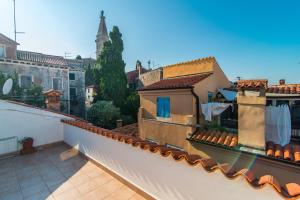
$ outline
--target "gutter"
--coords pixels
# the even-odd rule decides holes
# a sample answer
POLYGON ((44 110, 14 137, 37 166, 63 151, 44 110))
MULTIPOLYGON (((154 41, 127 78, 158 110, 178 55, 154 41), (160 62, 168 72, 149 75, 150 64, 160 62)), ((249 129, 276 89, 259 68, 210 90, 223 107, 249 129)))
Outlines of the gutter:
POLYGON ((194 96, 196 100, 196 105, 195 103, 196 108, 196 130, 191 134, 194 135, 199 129, 199 127, 197 125, 201 124, 200 123, 200 101, 199 97, 194 91, 194 87, 191 87, 191 92, 193 96, 194 96))

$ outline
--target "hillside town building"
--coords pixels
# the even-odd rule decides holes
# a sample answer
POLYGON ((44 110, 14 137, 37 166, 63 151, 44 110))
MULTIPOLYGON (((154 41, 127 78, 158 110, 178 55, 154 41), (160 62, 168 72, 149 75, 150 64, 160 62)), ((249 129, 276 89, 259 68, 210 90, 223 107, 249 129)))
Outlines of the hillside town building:
POLYGON ((18 74, 18 83, 21 88, 29 88, 33 84, 43 87, 43 91, 56 90, 61 92, 61 110, 66 113, 70 113, 75 115, 85 117, 85 73, 83 69, 77 66, 69 65, 67 60, 60 56, 49 55, 41 53, 17 50, 17 45, 20 45, 1 33, 0 36, 0 43, 1 51, 0 49, 1 54, 0 63, 0 72, 9 75, 18 74))

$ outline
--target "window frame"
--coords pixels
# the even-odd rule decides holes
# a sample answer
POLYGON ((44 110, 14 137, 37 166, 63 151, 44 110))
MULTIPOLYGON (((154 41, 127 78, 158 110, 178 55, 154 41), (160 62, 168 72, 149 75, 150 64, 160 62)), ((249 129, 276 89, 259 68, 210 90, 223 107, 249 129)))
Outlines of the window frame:
POLYGON ((5 59, 6 57, 6 46, 1 44, 0 43, 0 48, 3 48, 3 57, 0 56, 0 59, 5 59))
POLYGON ((18 77, 19 81, 18 79, 19 87, 27 89, 31 87, 34 81, 34 79, 33 75, 19 74, 18 77), (23 87, 22 84, 22 76, 25 77, 30 77, 30 86, 28 87, 23 87))
POLYGON ((214 93, 209 91, 208 90, 207 97, 207 101, 208 103, 213 101, 213 97, 214 93))
POLYGON ((55 90, 59 91, 63 91, 64 87, 63 89, 63 79, 60 77, 52 77, 52 89, 55 90), (54 79, 60 79, 61 81, 61 90, 59 89, 54 89, 54 79))
POLYGON ((72 72, 69 72, 69 80, 72 81, 76 81, 76 73, 72 72), (72 73, 74 75, 74 79, 71 79, 70 76, 72 73))
POLYGON ((75 87, 70 87, 70 97, 73 96, 77 96, 77 88, 75 87), (75 89, 75 95, 71 95, 71 89, 75 89))
MULTIPOLYGON (((167 119, 171 118, 171 101, 170 96, 158 96, 156 99, 156 117, 159 119, 167 119), (160 106, 159 107, 159 102, 160 98, 162 100, 168 100, 168 109, 163 111, 159 111, 159 110, 161 106, 160 106), (166 116, 163 114, 160 113, 165 113, 163 112, 167 112, 166 116)), ((162 106, 166 106, 167 105, 162 105, 162 106)))

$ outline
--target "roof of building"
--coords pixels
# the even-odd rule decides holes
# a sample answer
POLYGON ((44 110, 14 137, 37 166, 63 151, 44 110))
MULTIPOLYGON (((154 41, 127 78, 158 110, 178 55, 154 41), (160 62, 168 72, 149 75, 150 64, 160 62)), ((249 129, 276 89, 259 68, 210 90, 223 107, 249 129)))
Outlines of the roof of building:
POLYGON ((80 68, 82 69, 89 66, 92 67, 96 64, 96 60, 92 58, 84 58, 80 59, 65 59, 66 62, 69 67, 74 68, 80 68))
POLYGON ((211 73, 204 73, 206 74, 202 74, 190 76, 175 78, 164 79, 160 81, 144 87, 138 90, 142 91, 153 90, 174 89, 182 89, 191 88, 197 83, 205 79, 211 75, 211 73))
POLYGON ((300 94, 300 84, 286 84, 282 85, 272 85, 268 87, 267 92, 268 93, 286 94, 300 94))
POLYGON ((261 188, 267 184, 268 184, 278 193, 283 197, 287 199, 294 199, 300 197, 300 185, 296 183, 289 183, 282 185, 278 182, 274 176, 270 175, 264 175, 259 177, 255 177, 254 172, 250 169, 234 170, 236 169, 231 168, 229 164, 219 164, 210 158, 203 158, 199 155, 191 155, 186 152, 163 145, 159 145, 152 142, 143 140, 137 137, 115 132, 94 126, 85 122, 65 120, 61 120, 62 122, 72 126, 75 126, 94 133, 100 135, 110 138, 119 142, 124 142, 124 143, 143 150, 148 150, 152 153, 157 153, 164 157, 170 157, 177 161, 184 161, 191 166, 201 166, 208 172, 221 171, 226 179, 233 180, 238 177, 242 177, 254 188, 261 188))
MULTIPOLYGON (((237 134, 229 133, 218 131, 200 131, 196 133, 191 137, 192 140, 220 145, 226 147, 233 148, 237 148, 238 146, 238 136, 237 134)), ((289 144, 283 147, 279 145, 272 142, 267 142, 266 145, 266 156, 267 156, 278 159, 282 159, 296 163, 300 163, 300 145, 298 144, 293 145, 289 144)))
POLYGON ((127 125, 114 129, 113 130, 113 131, 125 134, 127 135, 138 136, 138 123, 134 123, 134 124, 127 125))
POLYGON ((20 44, 16 42, 8 37, 1 33, 0 34, 0 41, 5 43, 6 44, 14 45, 18 45, 20 44))
POLYGON ((246 89, 258 91, 261 87, 265 88, 267 93, 274 94, 288 94, 286 95, 295 94, 300 94, 300 84, 288 84, 272 85, 268 85, 268 80, 266 79, 255 79, 251 80, 241 80, 237 82, 237 89, 246 89))
POLYGON ((65 59, 61 56, 48 55, 40 53, 34 52, 17 50, 17 59, 20 60, 34 62, 40 63, 41 64, 52 65, 67 66, 67 63, 65 59))
POLYGON ((239 80, 237 83, 237 88, 240 89, 247 89, 256 90, 262 88, 266 88, 267 90, 268 86, 268 80, 266 79, 255 79, 253 80, 239 80))
MULTIPOLYGON (((135 70, 127 72, 127 78, 128 84, 135 83, 139 77, 139 70, 135 69, 135 70)), ((144 73, 148 71, 147 69, 143 68, 141 68, 141 73, 144 73)))
POLYGON ((181 62, 174 64, 164 66, 164 68, 178 66, 185 65, 196 64, 200 64, 208 62, 212 63, 216 63, 216 61, 215 57, 209 56, 210 57, 201 58, 189 61, 183 62, 181 62))

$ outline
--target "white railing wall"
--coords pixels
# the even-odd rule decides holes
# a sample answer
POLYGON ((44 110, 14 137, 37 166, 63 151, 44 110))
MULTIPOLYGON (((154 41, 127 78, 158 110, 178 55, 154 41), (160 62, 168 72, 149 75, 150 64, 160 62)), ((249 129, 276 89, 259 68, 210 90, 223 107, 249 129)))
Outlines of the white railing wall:
POLYGON ((60 119, 73 119, 66 116, 43 110, 29 107, 12 103, 6 101, 0 100, 0 138, 6 138, 16 136, 20 141, 25 137, 32 137, 34 140, 34 146, 38 146, 52 143, 60 141, 63 141, 63 126, 60 119))
POLYGON ((143 150, 137 147, 121 142, 66 124, 64 124, 64 141, 87 156, 98 162, 105 167, 123 178, 143 191, 147 193, 156 199, 171 200, 223 199, 234 200, 232 199, 245 200, 262 199, 266 200, 271 199, 281 199, 280 195, 268 184, 263 189, 254 189, 241 175, 233 180, 226 178, 221 171, 217 171, 209 173, 200 165, 193 167, 189 165, 184 161, 176 162, 173 158, 160 156, 159 153, 151 153, 147 150, 143 150))

